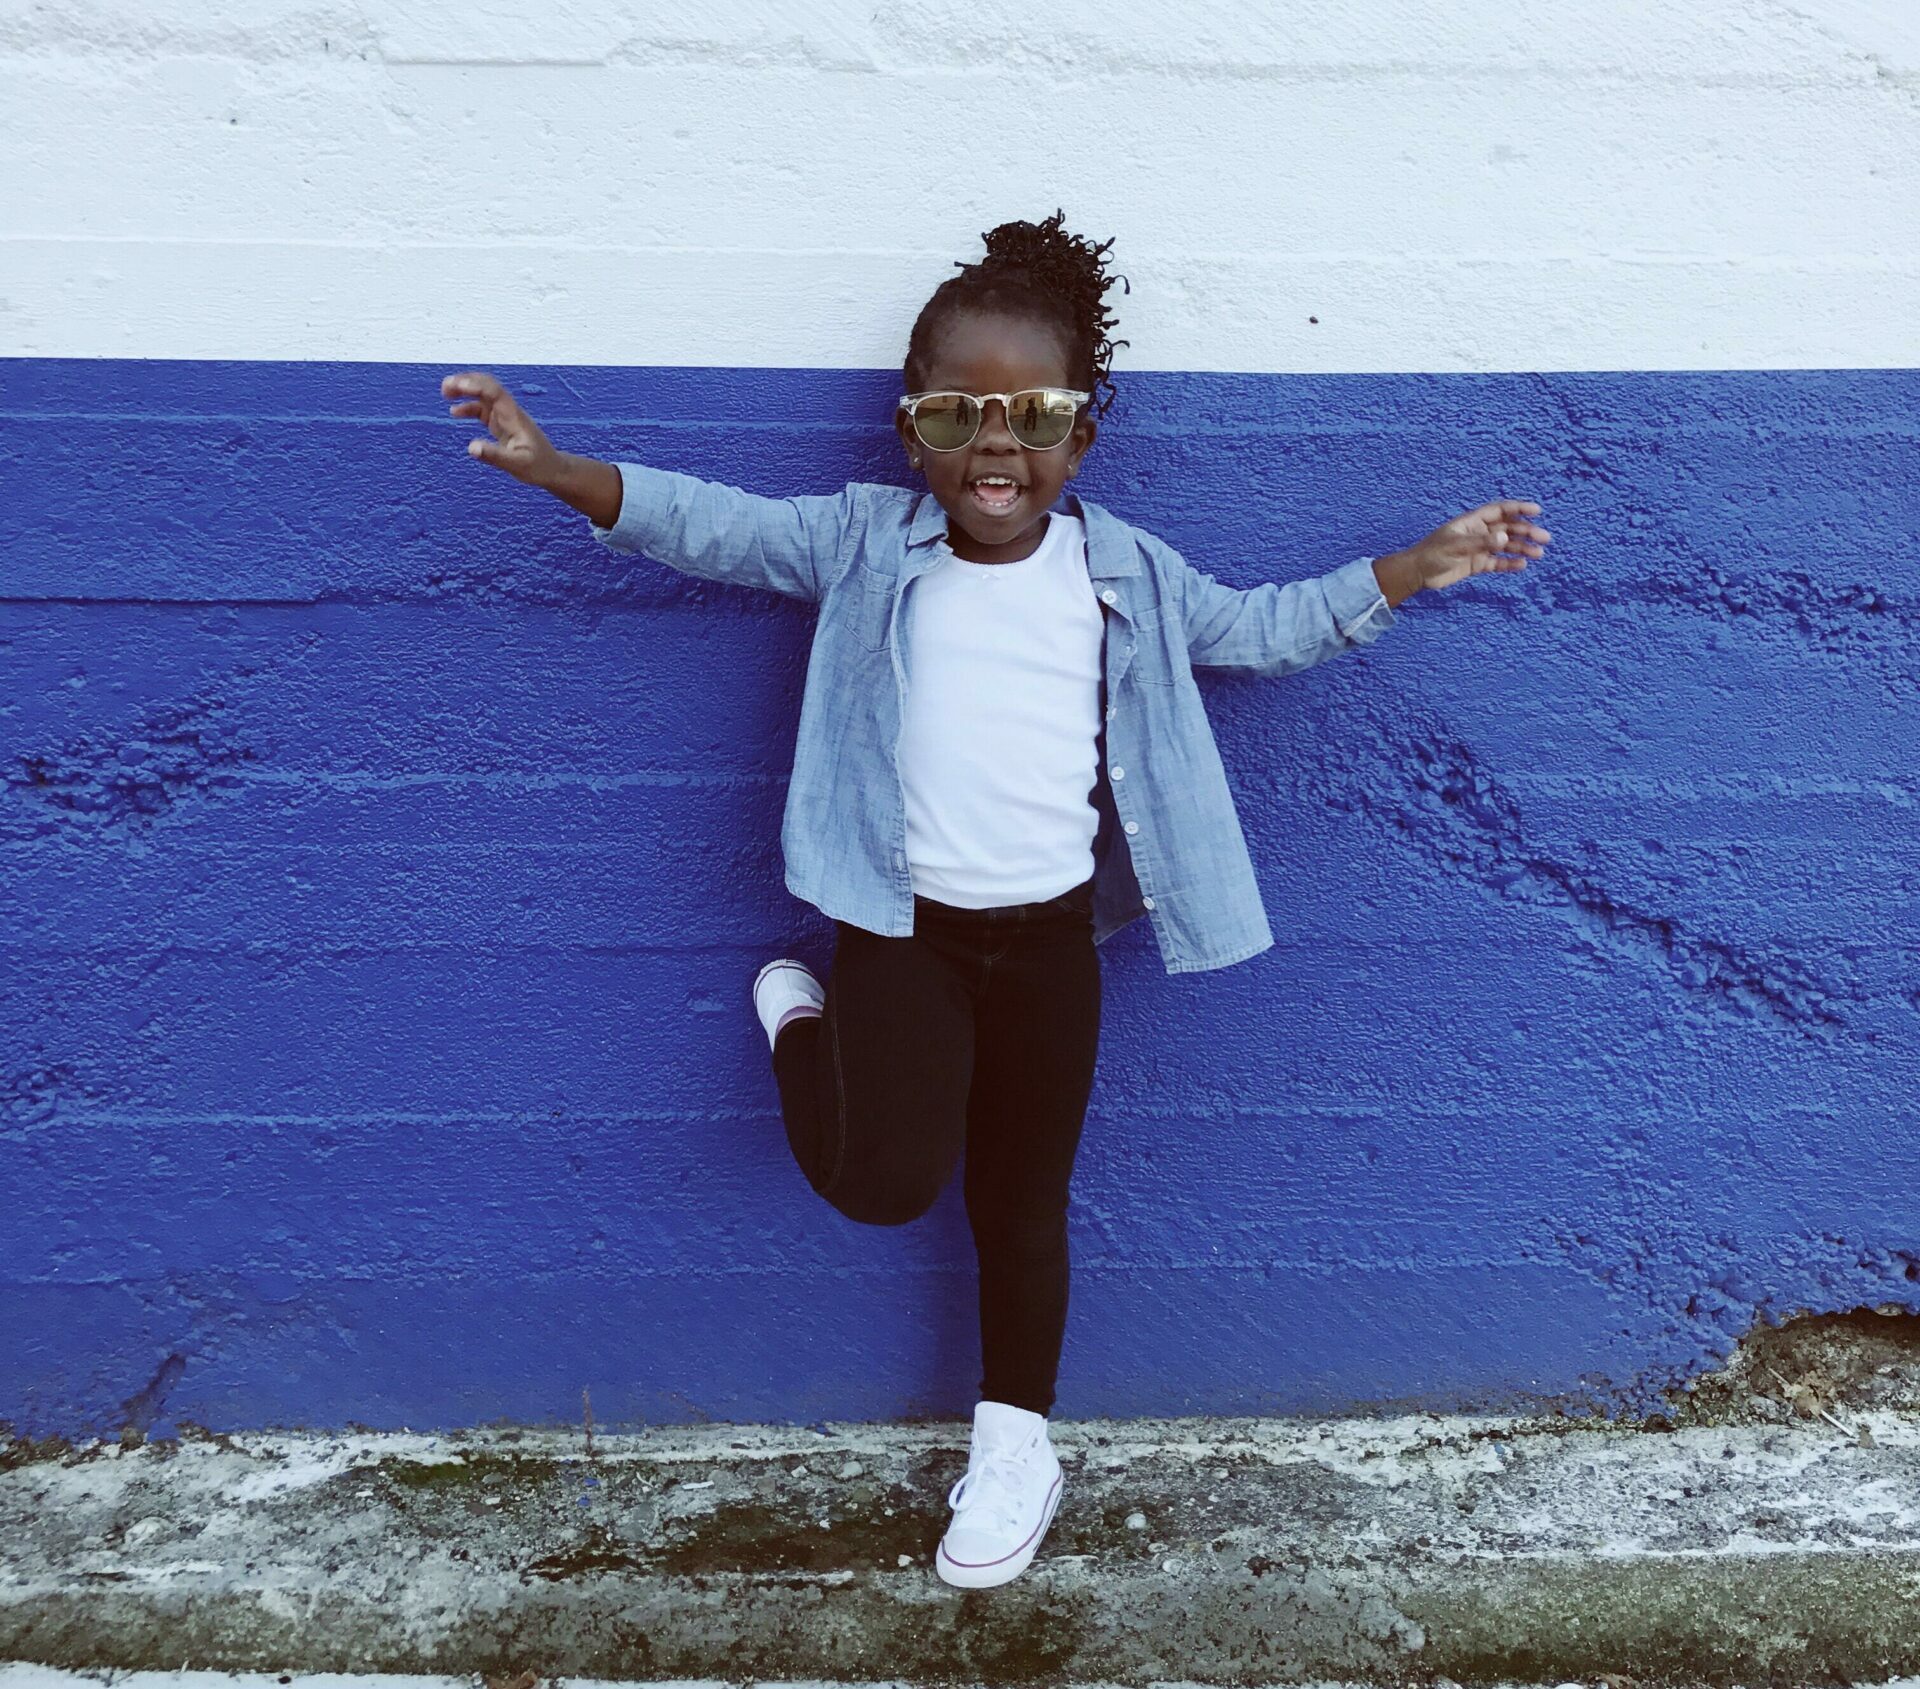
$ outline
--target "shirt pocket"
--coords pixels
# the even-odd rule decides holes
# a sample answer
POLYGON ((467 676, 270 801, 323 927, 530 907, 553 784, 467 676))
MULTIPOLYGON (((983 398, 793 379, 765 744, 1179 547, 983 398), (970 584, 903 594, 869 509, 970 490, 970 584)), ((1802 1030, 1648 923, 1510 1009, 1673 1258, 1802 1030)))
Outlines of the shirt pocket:
POLYGON ((1150 604, 1129 608, 1126 621, 1115 620, 1112 631, 1123 632, 1133 648, 1125 680, 1160 687, 1174 687, 1191 674, 1183 628, 1179 617, 1162 604, 1150 604))
POLYGON ((843 611, 857 643, 871 651, 883 650, 889 642, 891 615, 899 578, 856 562, 842 586, 845 602, 843 611))

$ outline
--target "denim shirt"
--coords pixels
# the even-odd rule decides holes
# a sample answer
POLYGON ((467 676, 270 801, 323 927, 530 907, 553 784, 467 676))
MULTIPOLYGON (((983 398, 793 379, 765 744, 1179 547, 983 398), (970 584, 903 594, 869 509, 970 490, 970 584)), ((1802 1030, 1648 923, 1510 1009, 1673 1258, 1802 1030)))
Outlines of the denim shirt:
MULTIPOLYGON (((1088 571, 1106 622, 1095 803, 1099 818, 1094 849, 1094 939, 1099 942, 1146 913, 1169 974, 1224 968, 1274 943, 1194 669, 1202 666, 1263 676, 1285 676, 1370 642, 1396 621, 1366 557, 1312 579, 1235 589, 1190 566, 1168 543, 1069 493, 1061 504, 1084 523, 1088 571)), ((886 936, 911 936, 914 912, 897 750, 910 676, 905 661, 915 579, 942 560, 948 517, 931 493, 858 482, 830 495, 769 498, 673 471, 622 462, 623 504, 611 529, 588 523, 595 539, 700 578, 771 590, 818 606, 781 836, 788 890, 832 918, 886 936)))

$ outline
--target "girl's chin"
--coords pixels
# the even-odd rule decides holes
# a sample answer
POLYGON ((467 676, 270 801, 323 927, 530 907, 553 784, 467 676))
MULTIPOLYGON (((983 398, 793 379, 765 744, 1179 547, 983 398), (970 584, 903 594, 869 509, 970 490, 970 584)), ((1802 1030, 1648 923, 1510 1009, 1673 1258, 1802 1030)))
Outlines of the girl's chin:
POLYGON ((946 505, 947 513, 952 520, 980 539, 994 543, 1004 543, 1023 524, 1032 519, 1032 508, 1027 489, 1023 489, 1013 502, 1002 510, 985 505, 968 490, 963 490, 953 502, 946 505))

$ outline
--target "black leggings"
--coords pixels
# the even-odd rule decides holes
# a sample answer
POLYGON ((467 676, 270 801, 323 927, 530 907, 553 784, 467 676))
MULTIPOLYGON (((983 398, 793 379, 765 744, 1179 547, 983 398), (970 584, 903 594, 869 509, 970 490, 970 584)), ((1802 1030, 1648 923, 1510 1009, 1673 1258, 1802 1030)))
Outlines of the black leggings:
POLYGON ((961 909, 916 896, 914 935, 893 939, 839 922, 823 1017, 798 1019, 781 1032, 772 1058, 790 1146, 810 1185, 851 1220, 880 1225, 901 1225, 925 1213, 946 1185, 964 1146, 966 1210, 978 1255, 983 1397, 1047 1414, 1053 1404, 1068 1303, 1068 1188, 1094 1074, 1102 996, 1088 882, 1052 900, 980 910, 961 909))

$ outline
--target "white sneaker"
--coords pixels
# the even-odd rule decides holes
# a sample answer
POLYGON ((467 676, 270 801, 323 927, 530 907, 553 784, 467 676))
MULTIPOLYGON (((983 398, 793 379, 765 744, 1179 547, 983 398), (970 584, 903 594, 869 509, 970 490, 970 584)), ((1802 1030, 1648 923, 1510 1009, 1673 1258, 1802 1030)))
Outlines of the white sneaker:
POLYGON ((936 1554, 938 1575, 949 1584, 969 1588, 990 1587, 1010 1581, 1026 1569, 1057 1509, 1063 1482, 1062 1468, 1050 1443, 1047 1417, 1009 1404, 982 1400, 976 1406, 968 1471, 951 1489, 948 1502, 956 1511, 936 1554))
POLYGON ((818 979, 799 961, 782 957, 765 964, 756 975, 752 988, 752 999, 771 1048, 780 1029, 790 1020, 806 1014, 820 1015, 824 1006, 824 991, 818 979))

